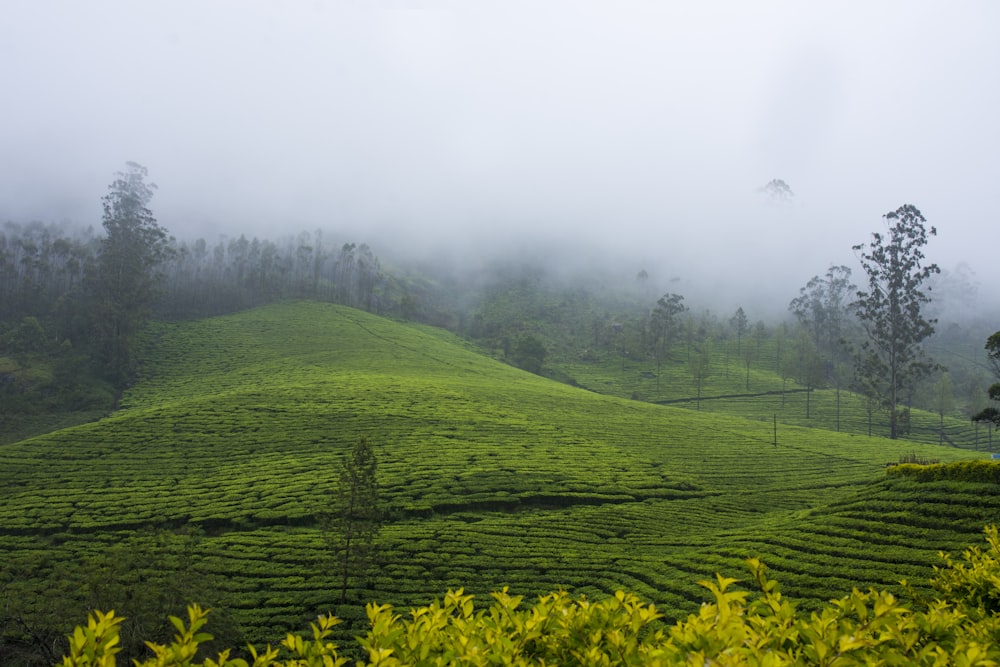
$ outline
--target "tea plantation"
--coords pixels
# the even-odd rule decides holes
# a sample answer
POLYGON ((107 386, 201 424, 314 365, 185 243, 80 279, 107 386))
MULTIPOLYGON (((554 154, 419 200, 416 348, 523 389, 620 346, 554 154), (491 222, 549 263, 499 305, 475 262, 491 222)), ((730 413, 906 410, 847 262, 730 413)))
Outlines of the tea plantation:
MULTIPOLYGON (((997 484, 886 477, 885 467, 907 456, 945 461, 986 457, 982 452, 783 424, 776 439, 770 421, 613 398, 548 380, 493 361, 445 331, 393 321, 341 306, 301 302, 270 306, 225 317, 154 327, 146 341, 141 378, 123 398, 120 410, 101 420, 0 447, 0 592, 21 601, 52 600, 53 592, 85 585, 66 580, 67 564, 90 562, 120 545, 141 550, 161 539, 146 530, 197 528, 201 535, 179 554, 177 566, 215 584, 213 606, 224 609, 252 642, 274 641, 319 613, 333 611, 361 633, 364 601, 419 606, 456 587, 481 596, 503 587, 528 597, 558 589, 599 598, 624 588, 655 604, 673 620, 688 614, 706 598, 697 581, 718 572, 740 574, 744 557, 758 556, 774 571, 788 595, 809 606, 872 584, 893 589, 901 578, 926 581, 939 551, 977 542, 983 525, 1000 517, 997 484), (338 582, 317 517, 332 493, 344 455, 360 435, 375 443, 381 493, 389 514, 379 539, 379 569, 364 581, 352 581, 351 606, 338 605, 338 582)), ((67 633, 82 617, 68 617, 67 633)))

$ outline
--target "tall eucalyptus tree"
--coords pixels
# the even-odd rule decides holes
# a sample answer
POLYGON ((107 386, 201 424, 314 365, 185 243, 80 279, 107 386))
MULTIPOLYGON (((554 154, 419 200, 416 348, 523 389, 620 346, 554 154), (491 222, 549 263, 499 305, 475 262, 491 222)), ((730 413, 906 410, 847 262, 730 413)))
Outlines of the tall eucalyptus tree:
POLYGON ((737 351, 737 355, 741 355, 742 351, 741 345, 742 337, 749 331, 749 321, 741 305, 730 320, 730 324, 737 337, 738 348, 737 351))
MULTIPOLYGON (((996 378, 1000 379, 1000 331, 997 331, 989 337, 986 344, 986 348, 990 363, 991 368, 996 378)), ((971 418, 978 422, 990 422, 999 427, 1000 427, 1000 409, 994 406, 985 407, 985 408, 971 418)), ((988 389, 988 396, 990 400, 1000 402, 1000 381, 991 385, 988 389)))
POLYGON ((923 249, 929 237, 936 235, 936 228, 925 229, 926 219, 915 206, 908 204, 884 215, 888 228, 887 234, 873 233, 871 243, 852 246, 868 278, 868 288, 857 293, 857 312, 866 337, 855 356, 855 368, 860 384, 868 388, 890 413, 890 438, 898 438, 900 425, 898 408, 903 390, 932 369, 933 365, 924 355, 922 342, 934 333, 935 320, 925 318, 922 308, 931 300, 923 288, 924 283, 931 275, 941 272, 936 264, 926 264, 923 249))
POLYGON ((662 363, 669 353, 670 347, 680 335, 682 324, 680 316, 689 309, 683 304, 684 296, 673 293, 666 293, 659 299, 651 317, 651 321, 655 343, 655 354, 657 366, 657 383, 656 388, 659 392, 662 363))
POLYGON ((106 235, 101 241, 94 280, 97 302, 98 329, 108 368, 117 381, 124 380, 129 370, 130 348, 134 336, 145 321, 158 291, 158 266, 170 255, 171 247, 167 230, 158 224, 148 205, 156 188, 155 184, 146 184, 147 168, 133 162, 128 162, 126 171, 117 173, 103 200, 103 225, 106 235))

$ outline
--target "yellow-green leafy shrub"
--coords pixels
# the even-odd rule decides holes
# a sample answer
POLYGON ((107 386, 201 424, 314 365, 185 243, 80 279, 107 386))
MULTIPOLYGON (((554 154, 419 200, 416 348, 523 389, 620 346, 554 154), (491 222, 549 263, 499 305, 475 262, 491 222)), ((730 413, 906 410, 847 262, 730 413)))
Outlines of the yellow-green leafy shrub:
MULTIPOLYGON (((758 594, 733 588, 736 580, 720 576, 701 583, 713 598, 685 620, 668 627, 655 607, 625 592, 597 602, 559 592, 543 596, 529 606, 506 590, 493 594, 491 604, 478 609, 472 596, 457 590, 404 616, 388 605, 368 604, 369 632, 358 640, 366 658, 357 665, 401 666, 462 665, 735 665, 1000 665, 1000 537, 995 527, 988 527, 985 547, 969 547, 958 560, 946 555, 930 583, 940 597, 905 605, 888 591, 853 591, 816 612, 805 614, 783 596, 758 559, 747 561, 758 594)), ((211 658, 197 659, 199 645, 211 638, 203 631, 208 612, 191 605, 187 624, 172 616, 177 633, 171 646, 149 644, 153 656, 138 667, 337 667, 348 662, 329 638, 337 619, 323 615, 312 626, 311 639, 289 634, 278 648, 248 649, 247 658, 231 658, 232 650, 211 658)), ((97 612, 70 637, 70 654, 62 660, 64 667, 104 667, 115 664, 118 616, 97 612)))
POLYGON ((908 463, 897 465, 887 469, 887 476, 892 477, 908 477, 926 482, 947 480, 980 483, 1000 483, 1000 463, 990 460, 968 460, 951 463, 939 463, 927 465, 908 463))

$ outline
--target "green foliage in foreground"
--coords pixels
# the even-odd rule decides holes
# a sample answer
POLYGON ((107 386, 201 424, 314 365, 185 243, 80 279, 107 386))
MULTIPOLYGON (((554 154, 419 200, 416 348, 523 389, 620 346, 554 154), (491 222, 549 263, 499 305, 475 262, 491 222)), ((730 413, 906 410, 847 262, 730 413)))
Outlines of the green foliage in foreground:
MULTIPOLYGON (((369 632, 357 640, 368 658, 358 665, 749 665, 996 665, 1000 657, 1000 536, 995 525, 985 529, 987 548, 969 547, 958 561, 946 554, 931 583, 939 597, 907 605, 885 590, 854 591, 807 615, 781 595, 777 582, 768 578, 765 567, 757 558, 746 561, 759 593, 755 597, 733 587, 737 580, 716 575, 716 580, 699 582, 714 598, 684 620, 668 628, 655 607, 621 591, 604 600, 594 601, 560 592, 545 595, 529 608, 505 589, 492 595, 493 603, 477 611, 473 596, 458 590, 403 617, 389 605, 368 604, 369 632)), ((172 645, 147 644, 154 655, 137 666, 334 667, 348 663, 329 636, 339 620, 327 614, 312 624, 312 639, 288 634, 278 648, 249 649, 249 660, 231 657, 231 649, 197 663, 199 645, 212 637, 203 631, 208 612, 192 604, 187 625, 178 617, 169 618, 177 631, 172 645)), ((114 666, 121 620, 113 611, 90 616, 87 627, 77 627, 70 639, 70 654, 63 659, 63 667, 114 666)))

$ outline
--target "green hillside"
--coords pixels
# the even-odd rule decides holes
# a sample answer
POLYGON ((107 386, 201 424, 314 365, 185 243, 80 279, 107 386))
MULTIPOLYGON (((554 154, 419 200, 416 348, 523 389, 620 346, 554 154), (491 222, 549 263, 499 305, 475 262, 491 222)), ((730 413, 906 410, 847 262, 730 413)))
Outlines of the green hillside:
POLYGON ((141 379, 125 394, 120 411, 105 419, 0 448, 0 593, 38 607, 83 585, 67 579, 67 564, 91 562, 150 527, 203 530, 177 564, 218 585, 217 601, 255 642, 272 640, 328 609, 358 624, 361 607, 337 608, 337 583, 315 517, 334 485, 343 456, 360 435, 376 443, 381 490, 391 516, 380 537, 381 567, 368 581, 356 582, 351 597, 405 606, 425 603, 451 586, 482 595, 506 585, 528 595, 561 588, 598 597, 620 588, 634 591, 675 617, 694 609, 705 597, 695 581, 717 571, 739 575, 743 556, 759 555, 777 572, 788 593, 809 603, 872 584, 892 586, 902 576, 925 579, 939 549, 954 549, 977 540, 983 524, 997 518, 1000 499, 994 485, 885 479, 885 465, 908 455, 945 461, 985 456, 971 451, 783 424, 775 438, 772 422, 616 398, 544 379, 491 360, 445 331, 393 321, 344 307, 304 302, 264 307, 230 316, 155 327, 146 340, 141 379))
MULTIPOLYGON (((744 359, 737 354, 735 341, 717 344, 712 350, 710 372, 703 382, 699 401, 696 383, 688 368, 688 352, 680 345, 658 371, 653 360, 619 359, 608 354, 583 361, 558 359, 551 362, 554 369, 577 385, 597 392, 678 407, 735 415, 752 419, 858 434, 888 435, 888 413, 845 388, 839 391, 832 387, 809 390, 794 380, 792 354, 786 350, 782 355, 777 355, 775 341, 771 339, 758 344, 751 340, 746 344, 755 351, 748 373, 744 359), (789 376, 782 379, 781 368, 789 376)), ((954 408, 943 418, 930 411, 912 408, 906 440, 984 451, 1000 445, 998 439, 988 427, 957 416, 954 408)))

